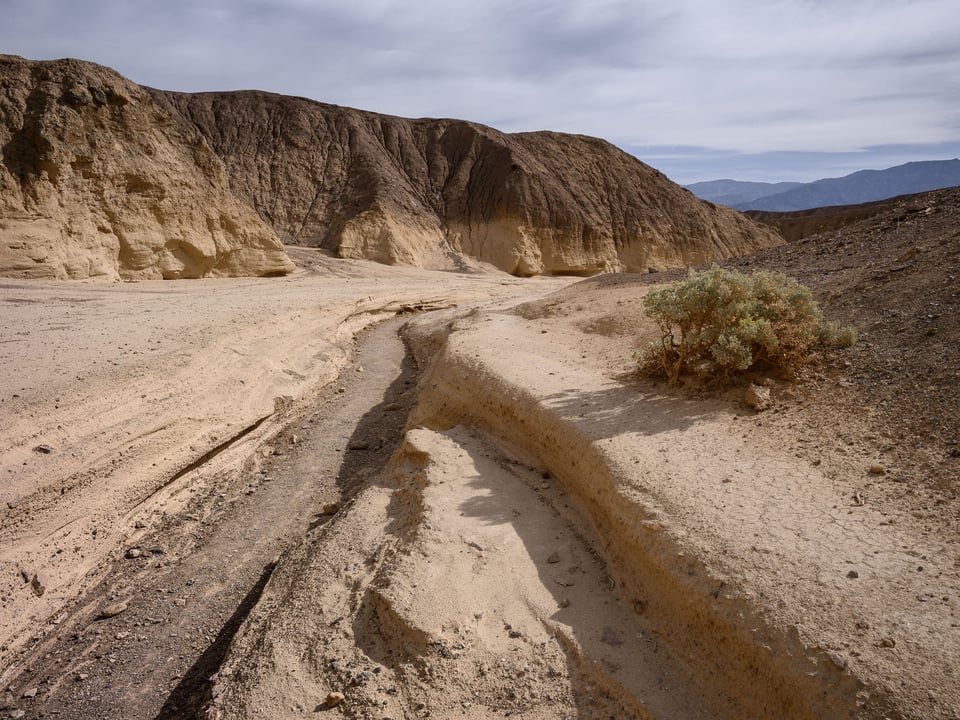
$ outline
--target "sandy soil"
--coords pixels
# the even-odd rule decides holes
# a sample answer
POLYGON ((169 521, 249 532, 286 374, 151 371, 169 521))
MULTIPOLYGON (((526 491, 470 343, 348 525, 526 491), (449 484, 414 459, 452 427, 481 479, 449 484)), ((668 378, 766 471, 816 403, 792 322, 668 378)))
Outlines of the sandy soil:
POLYGON ((404 308, 479 302, 534 290, 502 274, 427 273, 347 261, 333 262, 315 251, 301 251, 302 272, 289 278, 111 284, 4 282, 0 292, 0 363, 0 459, 3 475, 0 485, 0 656, 5 666, 33 633, 97 577, 107 559, 121 554, 126 543, 179 509, 189 497, 195 469, 218 474, 240 465, 260 440, 288 423, 290 411, 335 379, 348 360, 355 332, 404 308))
MULTIPOLYGON (((338 263, 306 254, 319 265, 294 278, 270 281, 97 287, 15 285, 2 291, 21 320, 3 331, 18 359, 31 351, 47 365, 15 360, 24 380, 4 391, 4 458, 13 500, 2 525, 6 706, 78 717, 296 718, 321 713, 348 718, 956 718, 958 714, 960 560, 956 497, 947 481, 917 490, 938 512, 916 513, 892 467, 926 459, 881 412, 824 372, 798 385, 769 378, 775 408, 758 414, 743 405, 742 389, 703 394, 636 378, 630 356, 649 332, 639 310, 650 276, 606 276, 560 289, 549 281, 519 284, 498 274, 460 276, 338 263), (399 306, 424 302, 461 304, 411 321, 403 332, 421 373, 417 381, 389 327, 371 335, 355 356, 352 334, 399 306), (60 324, 69 309, 73 329, 47 330, 70 352, 51 362, 38 329, 60 324), (34 565, 53 579, 39 598, 26 577, 34 565), (123 601, 128 608, 112 619, 94 620, 106 604, 123 601), (252 520, 262 507, 269 530, 252 520), (57 362, 71 374, 58 381, 57 362)), ((855 350, 832 363, 860 362, 855 350)))

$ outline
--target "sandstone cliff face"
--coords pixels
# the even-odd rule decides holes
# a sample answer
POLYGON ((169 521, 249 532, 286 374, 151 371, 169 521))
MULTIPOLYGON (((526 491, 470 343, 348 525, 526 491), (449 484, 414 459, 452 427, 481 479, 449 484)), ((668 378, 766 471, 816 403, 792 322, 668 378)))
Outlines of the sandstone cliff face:
POLYGON ((599 139, 555 133, 505 134, 483 126, 456 120, 409 120, 259 92, 180 94, 142 88, 104 67, 78 61, 33 62, 0 55, 0 274, 19 277, 128 279, 281 274, 293 269, 279 242, 321 246, 347 257, 432 268, 457 268, 477 258, 518 276, 552 273, 587 275, 606 270, 640 271, 699 263, 745 253, 781 242, 776 233, 731 210, 704 203, 640 161, 599 139))
POLYGON ((80 61, 31 62, 13 56, 0 56, 0 275, 29 278, 72 279, 94 277, 131 279, 284 274, 293 268, 273 230, 231 193, 223 164, 199 133, 174 122, 147 91, 106 68, 80 61))
POLYGON ((733 211, 702 202, 653 169, 601 139, 547 132, 504 134, 487 127, 457 120, 409 120, 259 92, 182 94, 150 90, 154 97, 187 132, 197 128, 225 164, 235 195, 251 204, 285 242, 321 246, 345 256, 436 268, 453 267, 463 255, 482 260, 516 275, 555 273, 586 275, 605 270, 645 271, 694 264, 745 253, 782 242, 777 234, 733 211))

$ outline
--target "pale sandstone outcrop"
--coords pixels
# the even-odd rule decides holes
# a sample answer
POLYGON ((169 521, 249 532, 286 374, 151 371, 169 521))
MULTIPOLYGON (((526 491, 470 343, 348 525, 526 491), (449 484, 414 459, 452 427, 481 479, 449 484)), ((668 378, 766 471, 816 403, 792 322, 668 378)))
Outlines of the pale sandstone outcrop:
POLYGON ((606 270, 648 271, 711 261, 782 243, 781 237, 732 210, 702 202, 652 168, 601 139, 550 132, 506 134, 485 126, 457 120, 405 119, 260 92, 185 94, 149 91, 189 131, 197 128, 224 162, 235 194, 248 201, 285 242, 324 247, 343 255, 430 268, 456 266, 458 256, 475 258, 517 275, 558 274, 588 275, 606 270))
POLYGON ((12 56, 0 57, 0 275, 28 278, 77 279, 92 277, 132 279, 284 274, 294 268, 275 233, 248 207, 231 194, 223 164, 198 133, 173 122, 144 89, 102 66, 74 60, 33 62, 12 56))

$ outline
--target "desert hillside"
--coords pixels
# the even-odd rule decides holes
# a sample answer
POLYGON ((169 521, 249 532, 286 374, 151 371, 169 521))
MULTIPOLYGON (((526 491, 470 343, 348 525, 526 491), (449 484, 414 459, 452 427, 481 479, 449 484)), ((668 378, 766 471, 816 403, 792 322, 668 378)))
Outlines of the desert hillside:
POLYGON ((81 61, 30 62, 14 56, 0 56, 0 272, 7 277, 65 279, 94 277, 132 279, 285 274, 294 268, 275 233, 246 205, 231 195, 223 165, 198 133, 175 124, 145 90, 106 68, 81 61))
POLYGON ((199 129, 213 150, 224 160, 235 194, 253 206, 285 242, 329 248, 343 256, 427 267, 450 267, 450 255, 465 254, 516 275, 557 274, 589 275, 604 270, 646 271, 650 268, 676 267, 744 253, 780 242, 779 237, 729 210, 703 203, 656 171, 607 142, 589 137, 548 132, 506 134, 477 124, 455 120, 410 120, 259 92, 186 94, 150 91, 188 130, 199 129))
POLYGON ((516 275, 559 274, 588 275, 607 270, 647 271, 724 258, 782 242, 776 233, 730 210, 701 202, 653 169, 606 142, 593 138, 544 132, 507 135, 487 127, 457 120, 409 120, 259 92, 184 95, 140 87, 107 68, 75 60, 35 62, 5 55, 0 60, 0 274, 28 278, 184 278, 217 275, 274 275, 291 270, 279 242, 325 247, 345 257, 430 268, 462 269, 479 260, 516 275))

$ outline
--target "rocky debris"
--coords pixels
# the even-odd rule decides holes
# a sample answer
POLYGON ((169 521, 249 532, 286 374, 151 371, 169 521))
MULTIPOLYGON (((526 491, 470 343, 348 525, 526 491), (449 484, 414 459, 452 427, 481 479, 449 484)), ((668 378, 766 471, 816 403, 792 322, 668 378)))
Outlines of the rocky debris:
POLYGON ((324 705, 328 710, 339 706, 343 704, 345 700, 345 695, 340 692, 330 692, 326 697, 324 705))
POLYGON ((128 559, 133 559, 140 558, 143 554, 143 550, 138 547, 132 547, 125 552, 124 557, 128 559))
MULTIPOLYGON (((893 473, 892 462, 909 451, 917 464, 925 465, 923 485, 955 488, 956 471, 949 456, 960 434, 960 385, 956 368, 960 367, 960 250, 955 233, 960 221, 960 188, 950 188, 847 208, 830 208, 810 212, 810 231, 797 236, 784 229, 785 236, 800 237, 794 242, 724 262, 724 266, 747 271, 772 270, 787 274, 810 286, 826 317, 858 328, 861 341, 829 360, 831 383, 844 382, 821 399, 823 406, 840 404, 855 397, 900 437, 884 459, 888 475, 915 486, 906 472, 893 473), (843 217, 842 227, 826 221, 822 214, 840 213, 843 217)), ((824 407, 825 417, 833 413, 824 407)))
POLYGON ((772 405, 772 401, 770 388, 754 384, 750 384, 744 392, 744 401, 747 406, 758 412, 768 410, 772 405))
POLYGON ((284 274, 294 269, 277 236, 248 205, 231 194, 223 165, 196 130, 174 123, 147 91, 105 67, 75 60, 35 62, 4 54, 0 58, 0 147, 4 148, 0 176, 0 275, 25 278, 62 279, 145 279, 284 274))
POLYGON ((128 604, 125 602, 119 602, 104 606, 97 615, 97 619, 107 619, 118 615, 124 612, 128 609, 128 604))
POLYGON ((886 473, 886 469, 883 465, 873 464, 868 469, 868 473, 875 475, 882 475, 886 473))
POLYGON ((43 454, 49 454, 53 452, 53 448, 49 445, 45 444, 41 444, 34 447, 33 450, 38 453, 43 454))
POLYGON ((30 581, 30 585, 32 590, 37 597, 41 596, 46 592, 47 584, 42 575, 38 574, 33 574, 30 581))

